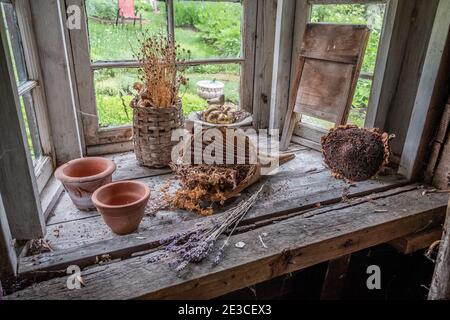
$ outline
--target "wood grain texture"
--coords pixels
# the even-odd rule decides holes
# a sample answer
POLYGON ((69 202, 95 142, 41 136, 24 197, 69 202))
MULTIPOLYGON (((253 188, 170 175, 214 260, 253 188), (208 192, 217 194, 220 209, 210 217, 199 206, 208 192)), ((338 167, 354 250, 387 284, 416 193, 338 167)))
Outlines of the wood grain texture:
MULTIPOLYGON (((303 209, 313 208, 320 203, 324 205, 339 202, 348 186, 342 181, 334 179, 323 166, 320 153, 313 151, 301 151, 293 161, 283 166, 277 176, 267 177, 262 181, 268 181, 268 185, 261 199, 247 214, 246 224, 250 224, 263 218, 274 218, 303 209)), ((102 219, 96 211, 90 212, 81 212, 74 208, 68 196, 64 193, 48 222, 48 229, 46 237, 56 251, 99 241, 118 238, 104 224, 102 219), (53 235, 53 229, 59 229, 58 238, 53 235)), ((140 233, 167 225, 198 218, 195 214, 182 211, 161 210, 154 215, 145 216, 141 224, 140 233)), ((391 176, 356 184, 348 189, 349 196, 354 197, 373 192, 379 192, 407 183, 401 177, 391 176)), ((158 192, 170 176, 163 177, 156 176, 142 179, 152 190, 151 202, 157 200, 152 197, 157 196, 158 192)), ((222 210, 237 204, 232 202, 222 210)), ((251 188, 244 195, 251 193, 255 189, 251 188)))
POLYGON ((417 251, 427 248, 436 241, 441 239, 442 233, 442 228, 440 226, 436 228, 432 228, 394 240, 388 243, 393 247, 399 252, 403 254, 411 254, 417 251))
POLYGON ((78 158, 82 156, 82 141, 79 129, 78 116, 76 112, 75 90, 73 74, 71 72, 71 63, 70 59, 71 55, 67 48, 68 42, 66 36, 66 30, 62 25, 61 17, 65 17, 65 7, 60 7, 60 5, 64 5, 62 0, 38 0, 30 2, 33 24, 37 42, 43 79, 45 86, 45 92, 47 103, 49 119, 55 151, 57 164, 61 164, 73 159, 78 158))
POLYGON ((294 112, 303 114, 335 123, 341 121, 340 117, 343 109, 347 107, 347 98, 349 94, 351 83, 348 79, 351 79, 354 67, 350 64, 337 64, 333 62, 317 60, 307 59, 304 64, 302 78, 300 83, 294 112))
POLYGON ((297 65, 297 72, 292 93, 293 100, 287 114, 281 140, 281 148, 285 147, 292 137, 293 132, 302 114, 333 122, 337 126, 346 123, 368 40, 370 30, 365 26, 308 23, 306 28, 299 54, 299 61, 297 65))
POLYGON ((292 36, 294 32, 296 9, 297 3, 302 2, 297 0, 281 0, 278 5, 277 12, 277 22, 275 39, 273 77, 273 89, 270 108, 270 129, 282 129, 289 103, 289 92, 291 80, 292 69, 292 58, 294 37, 292 36))
POLYGON ((447 210, 447 214, 446 221, 444 226, 442 238, 442 242, 440 246, 433 278, 428 298, 431 300, 450 300, 450 205, 447 210))
POLYGON ((13 65, 9 49, 7 32, 3 20, 0 24, 1 35, 0 42, 0 96, 2 100, 0 111, 0 126, 2 133, 0 141, 0 191, 13 239, 26 240, 42 237, 45 229, 45 224, 39 200, 38 190, 31 157, 28 147, 25 125, 16 88, 13 65))
MULTIPOLYGON (((418 177, 424 166, 423 162, 426 156, 426 151, 429 145, 432 135, 434 123, 433 119, 436 119, 437 113, 436 109, 442 108, 443 99, 447 99, 448 93, 443 90, 447 87, 448 69, 441 70, 442 64, 448 65, 448 61, 442 62, 445 55, 445 49, 450 50, 448 39, 450 27, 450 2, 446 1, 439 1, 439 6, 433 11, 429 11, 427 18, 433 22, 427 45, 424 50, 423 63, 417 88, 417 93, 413 105, 409 126, 406 131, 401 130, 400 133, 404 135, 404 144, 402 156, 400 164, 399 172, 410 179, 414 179, 418 177), (439 84, 440 73, 445 76, 439 84)), ((408 123, 397 118, 397 120, 403 124, 408 123)), ((402 142, 402 135, 397 135, 397 137, 402 142)), ((405 115, 402 111, 402 119, 405 119, 405 115)), ((427 9, 430 10, 428 6, 433 7, 427 3, 427 9)), ((447 60, 449 58, 447 50, 447 60)), ((395 143, 393 149, 395 153, 395 143)))
MULTIPOLYGON (((401 64, 401 69, 397 83, 393 84, 395 88, 395 94, 389 106, 389 110, 384 127, 385 131, 390 133, 394 133, 396 137, 391 143, 391 151, 393 155, 401 157, 406 139, 408 128, 415 128, 419 129, 421 121, 417 122, 411 118, 416 98, 421 99, 418 90, 422 74, 425 74, 424 63, 437 8, 439 0, 421 1, 415 1, 411 16, 407 19, 402 19, 399 23, 410 25, 406 36, 406 45, 400 58, 396 63, 401 64)), ((408 142, 417 145, 420 139, 415 139, 408 142)), ((411 154, 407 157, 411 158, 415 156, 411 154)), ((405 40, 399 39, 400 43, 405 40)))
POLYGON ((241 65, 241 82, 240 91, 241 101, 240 105, 241 109, 251 113, 253 112, 253 92, 255 76, 255 70, 256 42, 257 36, 256 32, 257 28, 257 17, 259 1, 245 0, 243 3, 243 13, 242 36, 242 52, 241 54, 245 61, 241 65))
POLYGON ((272 90, 273 65, 274 57, 275 34, 277 10, 277 0, 258 0, 257 19, 257 31, 256 46, 254 91, 253 100, 253 124, 256 129, 265 129, 269 127, 270 109, 270 105, 272 90))
POLYGON ((83 270, 82 274, 86 286, 80 290, 66 290, 66 276, 37 284, 7 297, 7 299, 168 299, 172 298, 197 299, 213 298, 229 292, 325 261, 329 260, 415 232, 427 226, 442 223, 447 203, 447 196, 442 194, 429 194, 422 197, 420 189, 380 200, 375 203, 371 202, 306 218, 299 216, 234 236, 229 240, 232 244, 242 241, 246 243, 244 250, 231 246, 227 252, 226 256, 219 266, 212 268, 210 259, 192 267, 191 271, 181 278, 171 271, 166 262, 151 264, 146 261, 153 253, 109 264, 83 270), (267 248, 262 246, 258 236, 264 233, 268 235, 264 239, 267 248), (388 212, 378 212, 378 208, 389 208, 388 212), (421 202, 416 200, 421 196, 421 202))
POLYGON ((431 147, 431 153, 430 157, 428 161, 427 168, 425 172, 425 182, 430 183, 433 179, 438 162, 441 155, 442 148, 445 143, 446 136, 448 131, 447 131, 450 126, 450 98, 448 103, 446 105, 442 117, 431 147))
POLYGON ((322 288, 321 296, 321 300, 338 300, 342 298, 341 296, 343 292, 345 284, 346 276, 350 263, 351 258, 351 254, 349 254, 330 261, 329 261, 322 288))
POLYGON ((14 246, 5 210, 3 204, 2 198, 0 193, 0 258, 0 281, 4 278, 17 275, 17 257, 14 246))
POLYGON ((290 143, 290 139, 289 138, 294 129, 293 125, 287 126, 286 124, 298 123, 300 119, 299 114, 293 114, 293 110, 295 106, 296 94, 296 89, 298 88, 298 84, 300 80, 299 75, 300 59, 298 59, 300 53, 307 24, 310 18, 311 12, 311 7, 307 0, 297 0, 296 3, 295 10, 294 27, 292 31, 292 35, 293 41, 292 45, 291 66, 291 70, 289 86, 288 103, 285 116, 284 117, 284 123, 281 123, 282 127, 282 134, 280 144, 280 150, 286 151, 290 143), (293 116, 296 119, 292 119, 293 116))

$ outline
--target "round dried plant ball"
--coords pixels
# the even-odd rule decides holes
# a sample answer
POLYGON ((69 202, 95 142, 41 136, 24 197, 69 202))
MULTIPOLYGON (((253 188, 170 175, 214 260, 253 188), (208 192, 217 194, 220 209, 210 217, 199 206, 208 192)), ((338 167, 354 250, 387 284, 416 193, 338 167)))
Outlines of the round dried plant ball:
POLYGON ((339 127, 331 130, 326 136, 322 137, 322 151, 326 165, 331 169, 333 176, 351 181, 362 181, 370 179, 380 171, 389 161, 389 142, 390 136, 386 133, 380 134, 379 129, 361 129, 355 126, 350 125, 339 127))

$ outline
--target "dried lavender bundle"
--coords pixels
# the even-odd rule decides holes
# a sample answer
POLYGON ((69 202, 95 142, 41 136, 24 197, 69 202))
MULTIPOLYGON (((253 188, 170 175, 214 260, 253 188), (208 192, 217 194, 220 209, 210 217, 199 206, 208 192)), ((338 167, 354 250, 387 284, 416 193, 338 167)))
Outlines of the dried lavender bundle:
POLYGON ((199 263, 205 259, 213 250, 220 236, 229 231, 228 236, 223 245, 219 248, 216 256, 213 262, 214 266, 220 263, 224 255, 224 251, 228 244, 231 236, 247 213, 257 200, 265 185, 262 185, 260 189, 249 198, 240 202, 237 206, 223 214, 219 219, 215 219, 210 225, 203 224, 196 229, 177 234, 160 241, 164 252, 150 258, 147 263, 153 263, 165 259, 169 259, 169 266, 178 272, 183 270, 191 263, 199 263))

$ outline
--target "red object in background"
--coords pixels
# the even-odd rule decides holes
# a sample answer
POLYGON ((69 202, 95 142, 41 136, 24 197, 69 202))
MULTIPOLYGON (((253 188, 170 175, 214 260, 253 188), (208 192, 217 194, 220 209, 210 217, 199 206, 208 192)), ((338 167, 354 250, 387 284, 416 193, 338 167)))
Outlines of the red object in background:
POLYGON ((118 7, 119 17, 122 17, 128 19, 135 19, 139 18, 135 13, 135 9, 134 0, 118 0, 118 7))

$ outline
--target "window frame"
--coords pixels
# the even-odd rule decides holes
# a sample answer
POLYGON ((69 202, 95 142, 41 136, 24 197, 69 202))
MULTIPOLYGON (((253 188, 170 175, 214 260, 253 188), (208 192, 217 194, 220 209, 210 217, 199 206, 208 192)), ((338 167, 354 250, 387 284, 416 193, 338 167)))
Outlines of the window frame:
MULTIPOLYGON (((138 68, 140 65, 138 61, 127 60, 115 61, 98 61, 92 62, 90 56, 90 47, 88 29, 88 19, 84 0, 66 0, 66 6, 77 5, 81 10, 81 30, 69 30, 70 41, 71 45, 80 105, 80 113, 82 121, 87 155, 98 155, 133 150, 132 125, 116 126, 105 128, 100 128, 95 95, 94 72, 101 69, 114 68, 138 68)), ((184 63, 188 66, 219 64, 240 64, 241 68, 240 79, 240 104, 246 111, 253 111, 253 87, 245 84, 253 84, 256 37, 256 3, 252 0, 241 0, 243 12, 241 26, 241 52, 240 57, 230 58, 192 59, 184 63)), ((175 28, 173 18, 173 0, 166 0, 167 14, 167 28, 168 34, 174 34, 175 28)))
MULTIPOLYGON (((398 0, 305 0, 306 12, 297 12, 297 15, 301 14, 303 18, 297 17, 296 20, 302 20, 304 25, 300 28, 304 28, 311 18, 311 14, 313 5, 330 5, 353 4, 385 4, 385 10, 375 66, 373 75, 361 72, 358 79, 370 79, 372 83, 364 126, 369 128, 378 127, 383 128, 379 120, 384 116, 385 111, 380 105, 383 84, 385 79, 385 73, 390 52, 391 44, 391 39, 394 31, 394 27, 398 5, 398 0)), ((299 122, 294 130, 298 136, 298 141, 305 145, 314 149, 321 150, 320 143, 320 138, 324 135, 324 130, 318 127, 299 122), (302 134, 305 130, 309 133, 307 136, 302 134)), ((302 39, 301 35, 295 40, 291 70, 296 70, 296 60, 302 39)))
MULTIPOLYGON (((33 121, 29 121, 30 131, 35 132, 39 137, 41 156, 33 162, 34 172, 36 179, 38 191, 40 195, 50 179, 52 175, 55 163, 54 147, 52 141, 46 101, 43 85, 43 80, 41 72, 37 46, 32 24, 31 11, 28 0, 0 0, 0 3, 12 4, 16 14, 22 49, 27 75, 27 80, 19 84, 16 84, 17 91, 19 99, 30 93, 34 108, 33 121)), ((6 27, 2 20, 1 27, 6 27)))

